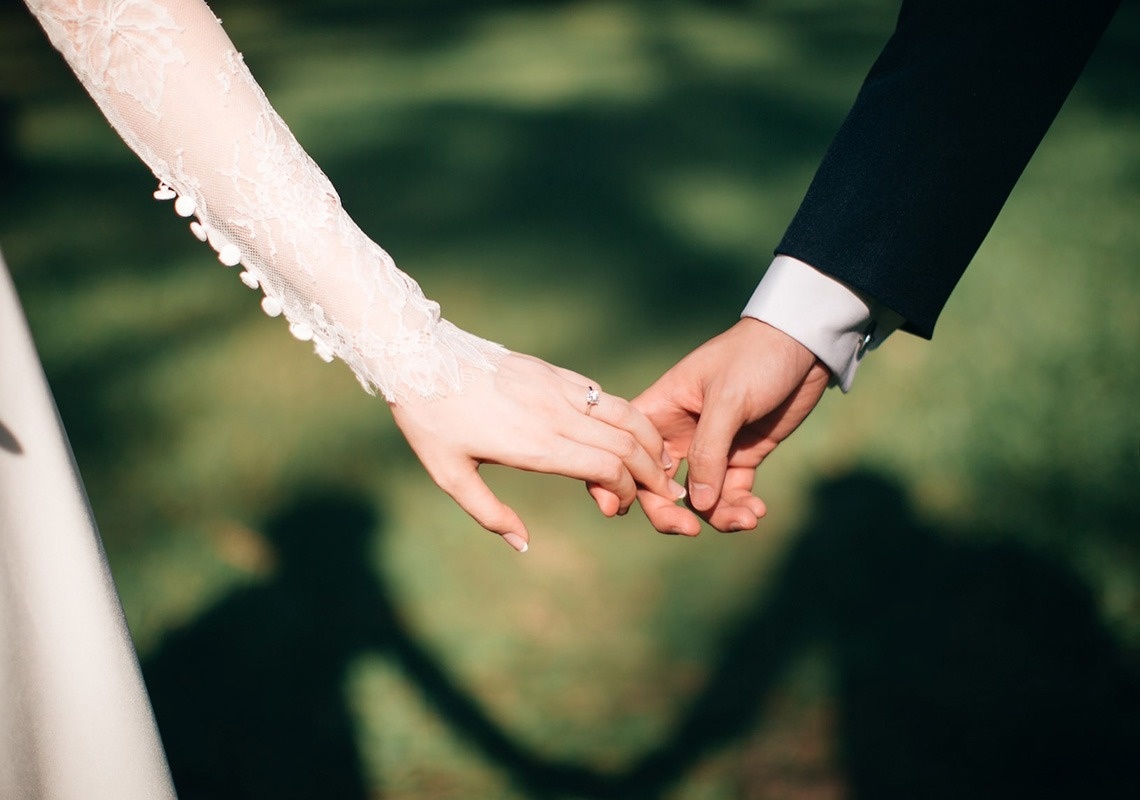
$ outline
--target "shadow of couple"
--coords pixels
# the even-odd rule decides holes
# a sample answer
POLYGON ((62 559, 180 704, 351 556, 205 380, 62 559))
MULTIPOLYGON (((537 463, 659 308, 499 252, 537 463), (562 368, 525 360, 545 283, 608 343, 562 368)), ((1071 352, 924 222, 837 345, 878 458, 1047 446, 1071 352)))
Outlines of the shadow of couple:
MULTIPOLYGON (((921 523, 898 483, 880 474, 860 470, 816 486, 811 513, 772 583, 766 584, 750 614, 728 626, 704 687, 683 704, 664 740, 616 774, 539 755, 511 734, 455 680, 403 620, 393 595, 371 568, 370 548, 383 524, 368 500, 339 492, 304 497, 269 521, 265 531, 278 551, 279 569, 271 581, 234 591, 186 627, 170 634, 144 669, 180 798, 373 799, 343 685, 350 662, 360 654, 378 654, 395 662, 443 721, 530 797, 652 798, 666 795, 711 752, 743 741, 756 726, 771 695, 803 652, 816 647, 831 665, 840 766, 848 796, 872 798, 1135 796, 1140 785, 1134 756, 1140 740, 1140 683, 1101 621, 1088 591, 1069 571, 1017 544, 980 544, 921 523)), ((763 796, 745 785, 740 796, 763 796)))

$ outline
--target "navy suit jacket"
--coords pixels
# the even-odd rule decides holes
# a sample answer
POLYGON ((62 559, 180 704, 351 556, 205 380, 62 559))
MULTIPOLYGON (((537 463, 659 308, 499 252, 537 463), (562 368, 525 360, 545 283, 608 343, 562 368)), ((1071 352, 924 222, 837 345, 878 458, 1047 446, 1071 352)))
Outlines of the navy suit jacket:
POLYGON ((799 209, 777 249, 853 286, 905 317, 908 330, 930 339, 938 316, 1065 99, 1119 5, 1121 0, 904 0, 895 30, 867 77, 853 107, 833 141, 799 209))

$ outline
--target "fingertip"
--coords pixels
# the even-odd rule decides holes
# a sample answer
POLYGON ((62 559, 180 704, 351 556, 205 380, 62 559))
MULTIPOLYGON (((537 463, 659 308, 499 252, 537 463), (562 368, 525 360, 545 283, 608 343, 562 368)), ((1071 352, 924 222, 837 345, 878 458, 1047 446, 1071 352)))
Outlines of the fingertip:
POLYGON ((588 492, 596 504, 599 510, 605 517, 610 518, 620 514, 622 505, 619 497, 613 493, 596 484, 590 483, 587 487, 588 492))
POLYGON ((710 510, 715 504, 718 498, 718 492, 714 487, 706 483, 700 482, 693 482, 690 478, 690 484, 688 496, 690 504, 697 510, 702 512, 710 510))
POLYGON ((758 524, 758 518, 747 506, 735 506, 726 503, 721 505, 711 514, 706 517, 709 524, 715 529, 723 533, 733 533, 754 530, 758 524))
POLYGON ((646 516, 655 529, 662 534, 692 537, 697 536, 701 529, 701 522, 696 516, 686 509, 671 502, 659 495, 643 492, 641 496, 641 504, 646 516))
POLYGON ((747 517, 735 520, 727 525, 728 526, 721 531, 727 533, 733 533, 754 530, 757 526, 757 520, 753 517, 747 517))
POLYGON ((510 532, 502 535, 502 539, 508 543, 515 550, 520 553, 525 553, 529 548, 529 541, 518 533, 510 532))
POLYGON ((475 468, 465 474, 461 473, 448 483, 450 496, 481 526, 487 530, 498 535, 518 552, 525 552, 528 548, 529 536, 525 523, 513 509, 500 501, 483 481, 475 468))
POLYGON ((757 520, 761 519, 766 516, 767 510, 766 504, 759 497, 751 496, 747 502, 748 509, 756 516, 757 520))

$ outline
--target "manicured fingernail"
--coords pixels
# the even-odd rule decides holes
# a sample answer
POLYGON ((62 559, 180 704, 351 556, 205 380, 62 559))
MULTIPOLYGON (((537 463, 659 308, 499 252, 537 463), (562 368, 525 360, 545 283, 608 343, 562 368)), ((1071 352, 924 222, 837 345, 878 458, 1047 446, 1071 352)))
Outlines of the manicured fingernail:
POLYGON ((677 500, 683 499, 687 493, 684 486, 675 481, 670 481, 670 488, 674 498, 677 500))
POLYGON ((744 530, 744 526, 738 522, 734 522, 729 525, 729 532, 738 532, 744 530))
POLYGON ((667 470, 672 468, 673 464, 673 461, 668 451, 663 451, 661 462, 663 469, 667 470))
POLYGON ((522 537, 514 533, 508 533, 503 535, 503 539, 512 547, 517 551, 524 554, 528 549, 529 545, 522 537))

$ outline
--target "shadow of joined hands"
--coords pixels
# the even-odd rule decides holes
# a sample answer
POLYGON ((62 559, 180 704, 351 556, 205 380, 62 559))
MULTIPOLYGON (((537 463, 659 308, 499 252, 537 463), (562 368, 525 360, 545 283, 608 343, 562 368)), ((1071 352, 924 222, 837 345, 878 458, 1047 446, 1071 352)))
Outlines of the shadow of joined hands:
MULTIPOLYGON (((813 515, 797 538, 773 586, 759 596, 753 613, 730 630, 708 682, 680 713, 669 737, 617 775, 540 756, 503 729, 414 636, 382 581, 368 569, 371 538, 382 526, 367 501, 348 495, 309 496, 277 516, 266 528, 279 553, 280 569, 273 581, 234 592, 188 627, 171 635, 144 668, 181 798, 371 798, 343 689, 346 668, 359 653, 380 653, 396 662, 444 720, 510 777, 528 797, 652 798, 667 795, 711 752, 741 741, 757 723, 764 701, 807 648, 822 648, 832 666, 842 768, 850 797, 877 798, 1131 796, 1140 783, 1131 756, 1140 737, 1140 685, 1102 625, 1088 593, 1072 574, 1014 544, 974 544, 920 524, 898 484, 880 475, 860 471, 817 486, 813 515)), ((744 796, 763 796, 763 787, 743 787, 744 796)))

